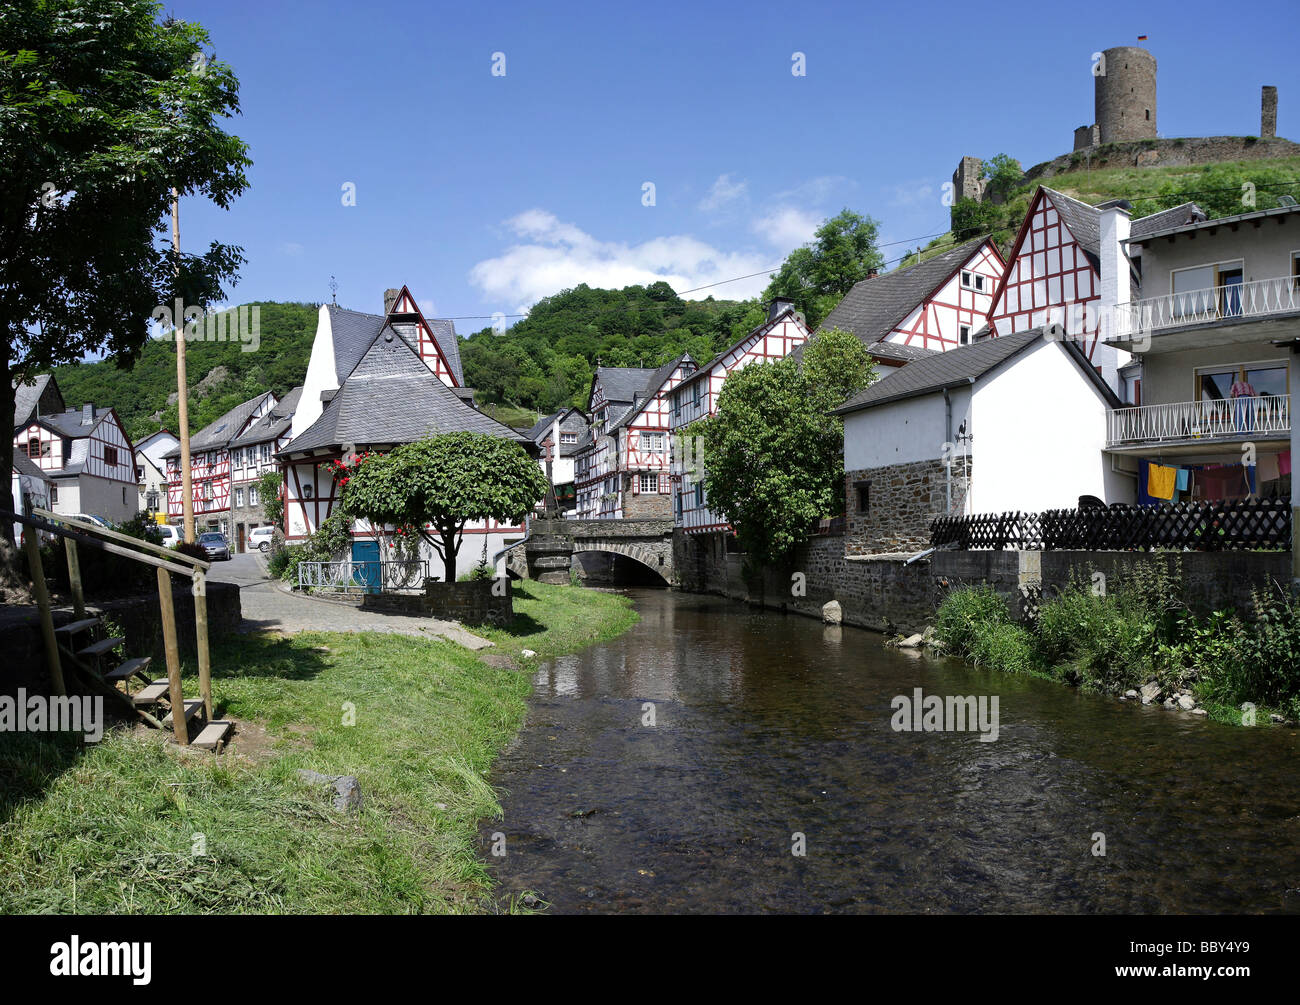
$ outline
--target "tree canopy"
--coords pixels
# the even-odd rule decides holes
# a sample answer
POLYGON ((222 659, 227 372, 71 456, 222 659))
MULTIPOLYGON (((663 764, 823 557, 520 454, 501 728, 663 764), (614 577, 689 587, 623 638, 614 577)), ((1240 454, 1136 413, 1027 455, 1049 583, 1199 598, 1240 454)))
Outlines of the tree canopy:
POLYGON ((878 222, 846 208, 836 216, 824 221, 816 231, 813 242, 793 250, 771 280, 763 296, 765 302, 779 296, 789 298, 805 316, 810 329, 815 329, 853 285, 868 275, 871 270, 883 268, 884 259, 878 248, 878 222))
POLYGON ((722 387, 716 414, 700 423, 697 432, 702 438, 706 490, 712 510, 726 514, 749 558, 761 565, 781 565, 808 536, 814 520, 841 512, 844 504, 843 421, 828 412, 875 380, 875 367, 864 345, 853 334, 836 329, 818 333, 804 349, 802 365, 791 356, 770 364, 752 364, 732 373, 722 387))
MULTIPOLYGON (((225 299, 224 285, 234 281, 243 259, 239 248, 214 242, 205 252, 175 258, 167 241, 171 191, 204 196, 225 209, 246 188, 247 148, 243 141, 221 129, 222 120, 238 112, 238 83, 231 67, 206 53, 209 37, 201 26, 170 18, 158 21, 159 6, 147 0, 15 0, 0 8, 0 286, 0 413, 13 414, 12 381, 100 350, 127 365, 144 344, 152 311, 181 297, 188 307, 225 299)), ((0 437, 0 463, 12 464, 12 442, 0 437)))
POLYGON ((517 524, 545 494, 548 483, 538 464, 517 443, 483 433, 459 432, 434 436, 397 447, 388 454, 366 456, 344 480, 343 510, 376 526, 389 525, 427 541, 444 560, 446 582, 454 581, 456 558, 467 522, 490 520, 507 524, 517 524))

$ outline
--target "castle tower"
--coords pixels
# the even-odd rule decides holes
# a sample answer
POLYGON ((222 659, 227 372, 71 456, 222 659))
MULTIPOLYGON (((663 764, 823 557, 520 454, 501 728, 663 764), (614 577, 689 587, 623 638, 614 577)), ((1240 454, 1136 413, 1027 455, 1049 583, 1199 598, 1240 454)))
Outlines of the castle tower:
POLYGON ((1270 85, 1264 85, 1261 92, 1261 120, 1260 137, 1265 139, 1274 138, 1276 134, 1277 102, 1277 87, 1270 85))
POLYGON ((1156 60, 1148 50, 1138 47, 1115 47, 1103 51, 1104 73, 1099 69, 1095 77, 1095 116, 1100 143, 1120 142, 1157 137, 1156 104, 1156 60))

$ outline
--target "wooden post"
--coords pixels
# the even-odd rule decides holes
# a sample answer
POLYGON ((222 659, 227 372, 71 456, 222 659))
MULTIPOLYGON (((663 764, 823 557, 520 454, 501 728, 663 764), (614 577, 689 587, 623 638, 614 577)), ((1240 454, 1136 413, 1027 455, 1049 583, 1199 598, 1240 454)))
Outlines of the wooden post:
POLYGON ((28 526, 23 531, 24 545, 38 605, 46 654, 47 665, 55 695, 67 695, 54 628, 49 593, 44 575, 35 528, 28 526))
POLYGON ((86 617, 83 586, 76 541, 71 538, 64 538, 64 542, 70 585, 73 597, 75 616, 78 621, 86 617))
POLYGON ((193 589, 200 692, 204 705, 206 720, 210 722, 213 718, 210 675, 210 662, 208 638, 208 617, 206 603, 206 581, 203 571, 196 569, 193 575, 193 589))
POLYGON ((188 745, 188 721, 186 717, 181 680, 181 669, 175 615, 170 576, 167 570, 158 567, 157 573, 161 616, 169 684, 169 698, 172 709, 173 731, 177 744, 188 745))
MULTIPOLYGON (((181 308, 182 317, 173 317, 174 338, 177 355, 178 420, 180 444, 180 461, 182 489, 183 539, 189 543, 194 543, 195 537, 188 409, 184 307, 177 297, 177 306, 181 308)), ((179 193, 174 186, 171 191, 172 238, 175 274, 178 281, 178 295, 181 264, 179 225, 179 193)))

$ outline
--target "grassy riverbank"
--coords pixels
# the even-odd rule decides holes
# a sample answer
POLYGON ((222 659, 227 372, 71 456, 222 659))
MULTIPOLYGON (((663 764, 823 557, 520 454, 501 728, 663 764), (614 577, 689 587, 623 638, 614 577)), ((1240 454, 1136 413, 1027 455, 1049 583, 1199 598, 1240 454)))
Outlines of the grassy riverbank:
POLYGON ((485 772, 522 724, 535 661, 615 637, 630 628, 637 617, 625 597, 529 582, 517 585, 514 626, 482 632, 496 643, 486 660, 451 643, 374 633, 259 634, 235 638, 213 648, 213 692, 218 711, 245 725, 232 750, 218 757, 167 750, 157 734, 116 730, 95 748, 19 734, 0 735, 0 912, 394 913, 472 911, 486 907, 489 881, 476 852, 477 820, 500 811, 485 772), (365 803, 360 813, 345 815, 297 777, 299 768, 358 776, 365 803), (527 647, 539 656, 525 660, 518 654, 527 647), (494 665, 511 656, 519 668, 494 665), (356 724, 343 723, 352 707, 356 724))
POLYGON ((1217 611, 1204 618, 1193 613, 1179 597, 1170 578, 1161 571, 1137 575, 1105 591, 1080 581, 1040 605, 1037 621, 1031 627, 1013 621, 1005 602, 988 586, 957 589, 945 599, 936 616, 935 631, 947 652, 991 669, 1040 676, 1111 695, 1158 684, 1160 700, 1185 694, 1216 721, 1251 725, 1241 708, 1244 702, 1255 704, 1254 724, 1269 725, 1271 712, 1293 721, 1300 716, 1300 600, 1281 589, 1256 593, 1248 612, 1217 611))

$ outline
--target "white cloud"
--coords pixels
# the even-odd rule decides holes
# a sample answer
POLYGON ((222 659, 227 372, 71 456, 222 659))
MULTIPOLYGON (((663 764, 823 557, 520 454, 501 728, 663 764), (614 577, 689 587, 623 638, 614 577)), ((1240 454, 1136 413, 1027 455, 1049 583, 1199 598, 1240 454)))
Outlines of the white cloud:
POLYGON ((838 193, 845 192, 856 187, 856 183, 846 177, 832 175, 815 177, 790 189, 775 193, 772 197, 772 202, 807 205, 823 204, 838 193))
POLYGON ((298 257, 302 255, 304 250, 303 244, 291 241, 286 241, 281 243, 280 248, 281 253, 290 257, 298 257))
POLYGON ((715 180, 706 196, 698 205, 699 210, 706 212, 714 212, 735 200, 745 198, 749 184, 743 179, 735 181, 730 173, 723 173, 715 180))
POLYGON ((775 209, 751 222, 751 231, 785 254, 796 247, 811 241, 817 228, 825 217, 823 213, 786 206, 775 209))
POLYGON ((664 281, 679 292, 755 273, 760 275, 686 295, 693 300, 711 295, 728 300, 757 296, 768 283, 768 274, 784 255, 752 250, 726 252, 688 235, 672 235, 653 238, 638 244, 600 240, 545 210, 531 209, 506 221, 505 225, 521 240, 497 256, 478 262, 469 272, 470 281, 482 290, 489 301, 499 303, 506 312, 522 312, 542 298, 583 283, 599 288, 613 288, 664 281))

